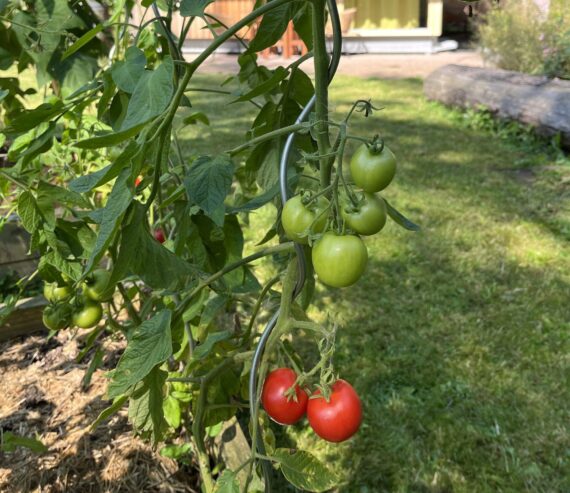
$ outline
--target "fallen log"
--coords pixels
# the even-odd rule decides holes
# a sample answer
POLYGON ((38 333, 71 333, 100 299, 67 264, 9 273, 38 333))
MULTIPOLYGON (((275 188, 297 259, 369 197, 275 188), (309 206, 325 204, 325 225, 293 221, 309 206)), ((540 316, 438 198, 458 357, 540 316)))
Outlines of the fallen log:
POLYGON ((517 121, 534 127, 539 134, 546 136, 561 135, 562 146, 570 149, 570 81, 549 78, 542 76, 535 76, 506 70, 470 67, 457 65, 446 65, 435 71, 427 77, 424 83, 424 93, 428 99, 438 101, 446 105, 464 108, 474 108, 483 107, 501 118, 517 121))

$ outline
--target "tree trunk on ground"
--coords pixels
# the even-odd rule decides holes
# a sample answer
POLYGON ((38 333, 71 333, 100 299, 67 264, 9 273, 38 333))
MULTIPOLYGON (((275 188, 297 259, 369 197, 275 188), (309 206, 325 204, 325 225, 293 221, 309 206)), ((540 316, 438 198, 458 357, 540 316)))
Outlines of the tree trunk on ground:
POLYGON ((540 134, 547 136, 561 134, 563 147, 570 148, 570 81, 561 80, 496 69, 477 68, 457 65, 447 65, 435 71, 427 77, 424 83, 424 92, 428 99, 438 101, 447 105, 468 108, 484 107, 501 118, 515 120, 535 127, 540 134))

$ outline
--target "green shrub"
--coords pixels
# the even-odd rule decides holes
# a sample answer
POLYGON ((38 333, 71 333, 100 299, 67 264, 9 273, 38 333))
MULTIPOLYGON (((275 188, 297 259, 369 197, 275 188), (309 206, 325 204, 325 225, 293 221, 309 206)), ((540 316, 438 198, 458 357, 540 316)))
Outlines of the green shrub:
POLYGON ((534 74, 543 74, 551 77, 570 78, 570 0, 552 0, 547 14, 542 12, 533 0, 507 1, 489 8, 486 15, 482 16, 477 25, 477 38, 486 59, 500 68, 534 74))

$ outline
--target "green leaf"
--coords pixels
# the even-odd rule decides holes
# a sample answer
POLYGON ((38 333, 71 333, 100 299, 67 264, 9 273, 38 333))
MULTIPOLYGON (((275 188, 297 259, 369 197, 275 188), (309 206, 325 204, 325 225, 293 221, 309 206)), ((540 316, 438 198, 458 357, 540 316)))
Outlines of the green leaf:
POLYGON ((12 433, 8 431, 2 434, 2 442, 0 445, 0 450, 4 452, 12 452, 18 447, 24 447, 36 453, 43 453, 48 451, 48 449, 40 440, 32 438, 19 436, 12 433))
POLYGON ((95 149, 115 146, 136 135, 143 129, 147 122, 144 122, 139 125, 117 132, 110 132, 77 142, 75 146, 81 149, 95 149))
POLYGON ((295 31, 299 34, 299 36, 305 44, 310 52, 313 48, 312 25, 312 10, 311 5, 304 2, 300 5, 294 6, 294 11, 293 22, 295 31))
POLYGON ((41 212, 33 195, 30 191, 23 191, 18 198, 18 214, 23 225, 26 230, 31 233, 35 232, 43 221, 43 218, 41 212))
POLYGON ((224 201, 231 188, 233 178, 234 166, 229 156, 225 155, 212 156, 202 156, 196 159, 192 165, 185 179, 185 186, 189 200, 197 205, 218 225, 223 225, 224 213, 224 201))
POLYGON ((113 403, 108 407, 101 412, 96 419, 91 425, 90 430, 92 432, 102 423, 118 412, 122 408, 124 404, 127 400, 128 396, 124 395, 114 399, 113 403))
POLYGON ((236 473, 226 468, 218 478, 216 482, 214 493, 240 493, 240 489, 236 473))
POLYGON ((166 423, 164 419, 163 404, 163 388, 165 384, 168 373, 156 367, 144 378, 144 381, 134 390, 129 401, 128 417, 135 430, 142 435, 151 439, 154 445, 160 441, 163 431, 166 427, 166 423))
POLYGON ((170 395, 164 399, 163 404, 163 409, 164 417, 169 426, 175 429, 179 428, 181 424, 181 410, 179 401, 170 395))
POLYGON ((202 112, 197 112, 188 116, 183 119, 183 124, 186 125, 191 125, 196 124, 200 122, 206 125, 210 125, 210 121, 206 114, 202 112))
POLYGON ((208 5, 214 2, 214 0, 182 0, 180 4, 180 14, 185 17, 193 17, 195 16, 200 17, 204 17, 204 11, 208 5))
POLYGON ((277 449, 274 453, 274 457, 279 461, 283 474, 287 480, 300 490, 314 492, 324 492, 334 487, 338 483, 338 479, 335 473, 329 469, 311 454, 305 451, 299 451, 292 453, 287 449, 277 449))
POLYGON ((64 111, 64 106, 62 100, 58 100, 53 104, 47 103, 43 104, 32 110, 24 111, 8 125, 2 130, 7 134, 17 134, 25 132, 36 127, 43 122, 51 119, 64 111))
POLYGON ((34 139, 29 147, 24 152, 20 154, 20 159, 22 159, 22 166, 24 167, 36 157, 40 154, 44 153, 52 147, 54 138, 56 133, 56 124, 53 122, 49 122, 48 127, 43 133, 34 139))
POLYGON ((78 39, 65 51, 61 57, 61 61, 65 60, 68 57, 76 52, 88 43, 104 29, 104 24, 99 24, 84 34, 78 39))
POLYGON ((286 3, 264 14, 261 22, 257 30, 257 34, 249 46, 249 52, 258 52, 270 47, 280 40, 286 30, 293 13, 293 7, 291 3, 286 3))
POLYGON ((289 71, 282 67, 277 67, 270 78, 266 80, 247 93, 241 96, 237 99, 231 102, 233 103, 238 102, 248 101, 258 96, 267 94, 280 84, 288 75, 289 71))
POLYGON ((191 279, 196 277, 197 273, 196 269, 189 263, 176 255, 154 239, 148 230, 146 212, 142 204, 135 203, 135 209, 130 223, 123 228, 121 246, 113 274, 112 282, 118 281, 127 273, 136 274, 148 285, 155 289, 177 289, 188 284, 191 279))
POLYGON ((91 206, 90 202, 77 192, 60 187, 61 186, 54 185, 43 180, 40 180, 38 187, 38 202, 42 208, 45 204, 49 204, 49 207, 54 208, 56 204, 73 205, 86 208, 90 208, 91 206))
POLYGON ((387 211, 389 216, 393 220, 399 225, 405 229, 416 232, 421 230, 421 227, 408 219, 402 214, 389 204, 387 200, 384 199, 387 207, 387 211))
POLYGON ((139 326, 135 328, 126 348, 117 365, 116 369, 111 372, 111 379, 108 389, 109 399, 121 395, 148 375, 154 367, 169 358, 172 352, 171 327, 171 311, 163 310, 150 319, 145 321, 139 326))
POLYGON ((131 141, 116 159, 114 163, 90 174, 81 176, 71 181, 69 185, 70 189, 79 193, 86 193, 104 184, 117 177, 123 168, 129 165, 133 157, 138 154, 141 148, 136 142, 131 141))
POLYGON ((152 118, 159 115, 166 109, 172 98, 174 87, 173 83, 174 65, 171 58, 167 56, 159 67, 153 71, 146 71, 142 74, 135 87, 127 109, 127 114, 121 126, 122 130, 129 129, 137 126, 148 121, 152 118))
POLYGON ((125 212, 132 201, 133 197, 130 180, 130 169, 124 169, 119 176, 116 181, 106 203, 94 248, 85 268, 85 272, 89 272, 101 259, 115 234, 125 212))
POLYGON ((198 345, 194 350, 193 355, 193 360, 200 360, 204 358, 209 355, 217 343, 230 339, 232 337, 232 333, 229 331, 221 331, 208 334, 206 339, 203 343, 198 345))
POLYGON ((111 73, 113 80, 119 89, 128 93, 133 93, 137 84, 145 72, 145 68, 147 61, 143 51, 135 46, 130 46, 125 53, 125 60, 122 60, 114 64, 111 69, 111 73))
POLYGON ((164 447, 160 450, 160 456, 171 458, 176 460, 180 462, 187 462, 188 459, 192 452, 192 445, 189 443, 185 443, 181 445, 172 444, 164 447))

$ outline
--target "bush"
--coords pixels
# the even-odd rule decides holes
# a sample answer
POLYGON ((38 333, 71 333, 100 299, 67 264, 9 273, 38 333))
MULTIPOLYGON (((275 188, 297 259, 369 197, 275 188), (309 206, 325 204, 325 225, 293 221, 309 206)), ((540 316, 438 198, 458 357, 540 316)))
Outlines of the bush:
POLYGON ((570 12, 568 0, 551 0, 549 12, 544 14, 533 0, 522 0, 518 1, 501 2, 501 5, 491 7, 486 15, 482 16, 477 26, 477 37, 485 57, 500 68, 533 74, 543 74, 551 77, 570 78, 570 12))

